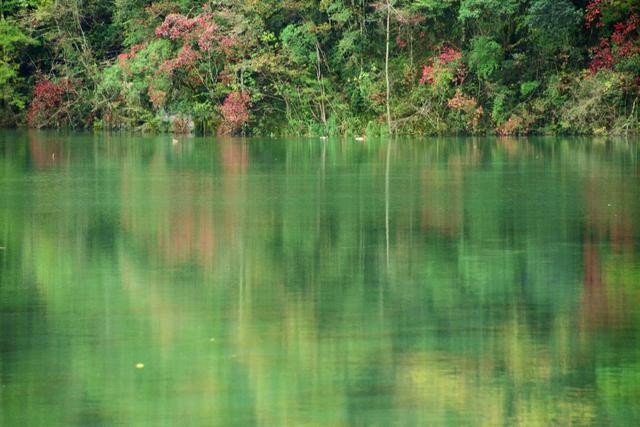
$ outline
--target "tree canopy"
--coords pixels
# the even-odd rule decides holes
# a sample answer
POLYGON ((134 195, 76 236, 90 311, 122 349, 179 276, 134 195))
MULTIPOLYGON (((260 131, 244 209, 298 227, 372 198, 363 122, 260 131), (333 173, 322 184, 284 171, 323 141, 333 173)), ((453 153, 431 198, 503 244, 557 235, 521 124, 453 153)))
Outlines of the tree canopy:
POLYGON ((9 0, 0 5, 0 125, 59 127, 212 133, 333 135, 342 134, 431 134, 626 133, 639 131, 638 100, 640 93, 640 4, 630 0, 388 0, 296 0, 278 1, 110 0, 9 0))

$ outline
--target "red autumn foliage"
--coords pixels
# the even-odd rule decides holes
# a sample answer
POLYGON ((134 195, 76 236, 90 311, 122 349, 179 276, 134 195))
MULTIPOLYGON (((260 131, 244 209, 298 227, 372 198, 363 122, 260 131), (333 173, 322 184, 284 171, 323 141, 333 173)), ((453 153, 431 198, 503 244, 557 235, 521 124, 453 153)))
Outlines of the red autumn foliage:
POLYGON ((398 35, 396 38, 396 43, 399 48, 403 48, 407 46, 407 42, 404 40, 398 35))
POLYGON ((228 134, 238 132, 249 119, 248 105, 250 100, 250 96, 247 93, 237 91, 229 93, 223 103, 221 110, 224 121, 222 126, 221 133, 228 134))
POLYGON ((212 24, 205 26, 199 36, 197 42, 200 49, 204 51, 210 51, 214 45, 214 42, 220 37, 218 25, 212 23, 212 24))
POLYGON ((237 43, 236 40, 228 36, 225 36, 220 39, 219 44, 220 50, 227 55, 229 55, 232 53, 232 49, 236 46, 237 43))
POLYGON ((441 64, 445 65, 455 61, 461 60, 462 56, 461 52, 455 49, 451 48, 446 48, 440 53, 439 58, 439 60, 441 64))
POLYGON ((67 111, 69 106, 65 99, 70 92, 74 89, 71 83, 68 79, 64 79, 54 82, 46 78, 39 78, 35 86, 33 94, 33 99, 30 105, 27 115, 27 121, 30 127, 42 127, 57 123, 67 111))
POLYGON ((628 35, 635 31, 638 27, 639 19, 638 15, 632 15, 626 23, 619 22, 614 25, 614 33, 612 36, 612 40, 614 43, 619 45, 623 43, 628 35))
MULTIPOLYGON (((193 87, 204 86, 209 78, 213 84, 220 81, 225 84, 231 84, 236 76, 228 68, 236 59, 236 50, 239 44, 237 36, 230 32, 225 33, 215 21, 216 16, 221 16, 219 12, 214 13, 208 5, 204 5, 200 13, 192 17, 181 14, 163 4, 161 7, 146 9, 149 14, 156 16, 166 15, 162 23, 155 28, 155 37, 175 41, 179 48, 176 54, 160 64, 154 73, 147 92, 151 103, 157 109, 165 107, 169 97, 171 84, 186 83, 193 87), (200 73, 198 67, 210 58, 224 63, 224 69, 215 76, 211 76, 207 73, 200 73), (166 78, 172 79, 178 70, 184 72, 177 76, 179 80, 166 82, 166 78)), ((224 133, 236 133, 248 119, 248 104, 249 98, 247 94, 232 92, 225 100, 221 108, 224 120, 224 133)), ((135 58, 137 53, 147 45, 136 45, 128 52, 118 56, 120 66, 127 72, 127 60, 135 58)))
POLYGON ((433 84, 437 75, 438 71, 444 68, 452 68, 456 75, 454 81, 458 84, 462 83, 466 74, 466 66, 461 62, 462 54, 459 50, 449 47, 442 49, 437 57, 431 59, 427 65, 423 65, 422 72, 422 76, 419 83, 423 85, 426 83, 433 84))
POLYGON ((587 4, 585 18, 586 27, 590 28, 594 26, 598 28, 602 27, 604 25, 601 20, 602 16, 602 6, 610 0, 593 0, 587 4))
POLYGON ((619 22, 614 25, 614 31, 610 38, 601 38, 598 46, 591 49, 592 56, 592 60, 590 64, 590 70, 593 75, 602 69, 610 69, 621 60, 636 54, 640 54, 640 47, 637 43, 637 30, 640 24, 640 16, 634 14, 628 18, 627 22, 619 22))
POLYGON ((234 44, 232 39, 227 36, 222 36, 219 26, 213 21, 214 15, 205 6, 202 13, 191 18, 185 16, 180 14, 171 14, 167 16, 162 24, 155 29, 155 36, 162 38, 167 38, 171 40, 182 40, 186 44, 197 44, 199 49, 206 52, 219 45, 223 50, 234 44))
POLYGON ((127 60, 134 59, 139 51, 143 50, 147 47, 147 43, 145 42, 146 43, 137 44, 131 47, 130 51, 128 52, 122 53, 118 55, 118 59, 121 65, 125 65, 124 64, 127 60))
POLYGON ((155 29, 155 34, 157 37, 168 38, 172 40, 182 39, 190 37, 192 32, 199 24, 205 22, 207 17, 200 15, 193 18, 189 18, 181 14, 168 14, 162 24, 155 29))
POLYGON ((169 74, 173 73, 175 69, 183 68, 184 69, 191 67, 200 58, 200 53, 196 51, 188 44, 184 44, 180 50, 175 58, 168 60, 161 64, 158 70, 163 73, 169 74))
MULTIPOLYGON (((183 69, 188 70, 195 66, 204 53, 214 51, 226 56, 226 60, 229 60, 233 53, 233 49, 237 44, 236 38, 222 33, 221 29, 214 21, 214 14, 206 4, 201 13, 191 18, 180 14, 174 13, 167 15, 162 24, 155 29, 156 37, 182 41, 182 46, 177 55, 161 64, 156 74, 172 75, 176 69, 183 69)), ((190 82, 195 83, 203 81, 201 77, 189 78, 190 82)))
POLYGON ((419 82, 422 86, 426 83, 433 84, 435 79, 435 74, 436 68, 432 65, 423 65, 422 70, 422 76, 419 82))
POLYGON ((593 56, 590 65, 590 70, 593 74, 597 73, 600 69, 611 69, 614 64, 614 59, 611 50, 610 44, 608 38, 602 38, 598 47, 593 48, 591 51, 593 56))

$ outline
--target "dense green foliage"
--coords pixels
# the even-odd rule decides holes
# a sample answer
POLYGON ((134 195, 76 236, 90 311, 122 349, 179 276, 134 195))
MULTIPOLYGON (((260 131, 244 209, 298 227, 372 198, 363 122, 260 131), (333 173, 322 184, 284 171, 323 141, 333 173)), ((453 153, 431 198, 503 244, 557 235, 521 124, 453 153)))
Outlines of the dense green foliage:
POLYGON ((342 135, 346 134, 388 134, 496 133, 505 135, 535 133, 607 134, 637 132, 639 127, 638 100, 640 96, 640 3, 628 0, 284 0, 227 0, 213 1, 179 0, 4 0, 0 10, 0 124, 39 127, 72 127, 210 133, 342 135), (390 111, 392 129, 388 129, 387 103, 390 111))

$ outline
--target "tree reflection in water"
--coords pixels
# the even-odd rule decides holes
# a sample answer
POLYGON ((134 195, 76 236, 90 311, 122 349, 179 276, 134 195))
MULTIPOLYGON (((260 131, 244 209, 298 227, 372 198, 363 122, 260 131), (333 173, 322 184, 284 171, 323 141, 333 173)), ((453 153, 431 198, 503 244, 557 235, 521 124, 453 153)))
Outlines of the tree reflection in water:
POLYGON ((1 338, 2 424, 169 424, 404 424, 627 424, 639 416, 635 401, 640 371, 637 342, 640 271, 637 252, 639 207, 637 147, 623 140, 600 144, 579 140, 486 140, 456 139, 349 142, 304 140, 225 140, 185 139, 174 145, 168 137, 97 136, 7 132, 0 135, 0 240, 0 324, 6 335, 1 338))

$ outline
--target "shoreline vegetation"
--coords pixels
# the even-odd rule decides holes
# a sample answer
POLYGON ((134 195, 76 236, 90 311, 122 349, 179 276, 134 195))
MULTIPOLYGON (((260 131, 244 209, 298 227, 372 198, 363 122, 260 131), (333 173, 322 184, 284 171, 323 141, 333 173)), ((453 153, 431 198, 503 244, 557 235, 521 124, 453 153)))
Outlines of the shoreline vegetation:
POLYGON ((640 3, 632 0, 247 0, 236 1, 144 0, 5 0, 0 7, 0 127, 12 127, 114 130, 211 135, 299 136, 472 135, 637 135, 640 127, 640 3))

